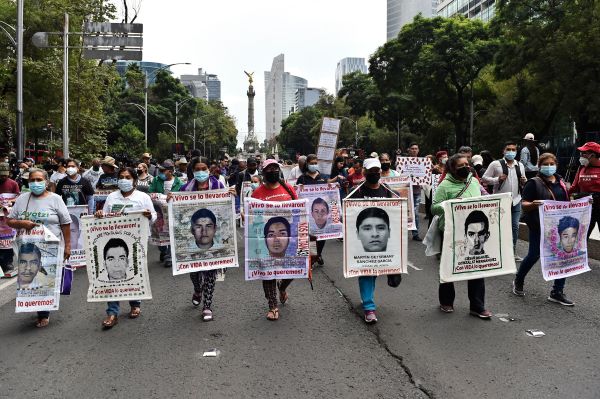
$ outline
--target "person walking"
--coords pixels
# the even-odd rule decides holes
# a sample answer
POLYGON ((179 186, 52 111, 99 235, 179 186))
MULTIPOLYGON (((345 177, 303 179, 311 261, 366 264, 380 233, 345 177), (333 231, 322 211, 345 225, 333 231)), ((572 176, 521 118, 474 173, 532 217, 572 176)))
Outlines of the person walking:
POLYGON ((581 154, 579 159, 580 165, 573 182, 569 190, 569 195, 579 198, 584 196, 591 195, 593 199, 592 214, 587 236, 589 238, 596 225, 600 226, 600 144, 593 142, 588 142, 577 149, 581 154))
POLYGON ((148 173, 148 168, 147 164, 142 162, 138 164, 136 171, 138 175, 137 190, 147 193, 149 189, 149 187, 152 183, 154 177, 148 173))
MULTIPOLYGON (((148 218, 151 224, 155 222, 157 218, 151 199, 147 194, 136 189, 138 176, 134 168, 126 167, 119 170, 117 177, 117 182, 118 190, 113 192, 108 195, 102 210, 98 210, 95 214, 96 217, 101 218, 106 214, 117 211, 121 212, 142 211, 144 216, 148 218)), ((118 317, 120 309, 120 305, 119 301, 110 301, 106 310, 107 316, 102 323, 103 328, 109 329, 115 326, 118 322, 118 317)), ((130 319, 135 319, 139 317, 141 313, 141 301, 132 299, 129 303, 131 308, 129 314, 130 319)))
POLYGON ((392 169, 392 165, 389 154, 387 153, 381 153, 379 156, 379 160, 381 164, 381 177, 395 177, 400 176, 398 172, 392 169))
POLYGON ((61 196, 66 206, 87 205, 89 210, 91 211, 93 201, 94 189, 90 182, 79 174, 79 166, 75 160, 71 159, 66 159, 66 177, 59 181, 56 187, 56 193, 61 196))
MULTIPOLYGON (((539 172, 538 176, 529 179, 523 189, 523 201, 524 219, 529 229, 529 248, 528 253, 521 263, 513 282, 512 291, 515 296, 524 296, 524 283, 525 277, 540 257, 541 228, 538 208, 542 205, 544 200, 563 201, 570 201, 565 184, 560 175, 556 173, 558 164, 555 155, 547 152, 539 156, 538 168, 539 172)), ((573 302, 569 300, 563 292, 566 280, 565 278, 555 279, 548 300, 566 306, 574 306, 573 302)))
MULTIPOLYGON (((472 198, 481 196, 479 181, 472 175, 467 155, 459 153, 450 157, 446 164, 447 175, 439 185, 434 196, 432 206, 432 213, 439 216, 438 226, 442 231, 442 238, 444 229, 444 209, 442 204, 444 201, 459 198, 472 198)), ((470 303, 470 314, 483 319, 491 319, 492 313, 485 309, 485 283, 483 278, 468 280, 468 295, 470 303)), ((439 296, 440 310, 445 313, 450 313, 454 312, 454 306, 455 294, 454 283, 439 283, 439 296)))
MULTIPOLYGON (((31 191, 23 194, 18 197, 13 206, 7 219, 7 225, 15 229, 21 229, 30 230, 39 225, 44 225, 61 241, 64 248, 63 257, 66 262, 69 259, 71 246, 70 241, 70 231, 71 217, 65 204, 60 196, 52 192, 48 191, 49 179, 47 172, 41 169, 34 168, 29 171, 29 187, 31 191)), ((35 326, 39 328, 47 327, 49 323, 49 311, 39 311, 37 314, 37 319, 35 326)))
POLYGON ((82 177, 86 178, 94 188, 96 187, 100 177, 103 173, 100 166, 100 159, 96 158, 95 157, 92 161, 92 166, 82 174, 82 177))
POLYGON ((522 188, 527 180, 523 164, 516 160, 517 148, 516 143, 512 141, 507 141, 504 146, 503 158, 492 162, 488 167, 482 178, 483 184, 493 185, 493 193, 511 193, 512 197, 512 206, 511 210, 512 226, 512 237, 515 261, 520 262, 524 260, 516 254, 516 246, 519 234, 519 225, 521 213, 521 196, 522 188))
POLYGON ((525 146, 521 149, 520 158, 521 163, 523 163, 525 170, 526 178, 530 179, 538 175, 538 159, 540 155, 539 149, 537 146, 537 141, 532 133, 527 133, 523 139, 525 146))

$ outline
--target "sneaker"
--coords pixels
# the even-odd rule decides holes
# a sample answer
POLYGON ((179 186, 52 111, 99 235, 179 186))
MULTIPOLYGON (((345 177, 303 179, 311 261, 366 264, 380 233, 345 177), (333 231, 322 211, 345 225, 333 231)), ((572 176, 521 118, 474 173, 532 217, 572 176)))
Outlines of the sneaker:
POLYGON ((440 305, 440 310, 445 313, 450 313, 454 312, 454 309, 452 305, 440 305))
POLYGON ((477 317, 481 319, 489 320, 492 316, 492 313, 488 310, 484 310, 480 312, 475 311, 471 310, 470 313, 470 315, 477 317))
POLYGON ((375 311, 371 310, 364 312, 364 319, 367 324, 372 324, 378 322, 375 311))
POLYGON ((513 294, 517 296, 522 297, 524 296, 524 284, 522 283, 517 282, 515 278, 512 283, 512 290, 513 294))
POLYGON ((325 265, 324 264, 324 261, 322 257, 322 256, 319 255, 316 262, 321 266, 325 265))
POLYGON ((561 305, 566 306, 574 306, 574 303, 567 298, 562 292, 558 292, 552 291, 549 297, 548 296, 548 301, 561 304, 561 305))
POLYGON ((523 260, 524 259, 519 256, 515 254, 514 258, 515 262, 522 262, 523 260))
POLYGON ((192 302, 193 306, 197 307, 201 303, 202 295, 203 294, 199 293, 194 292, 192 299, 192 302))
POLYGON ((164 261, 166 254, 166 252, 161 252, 160 255, 160 260, 161 262, 164 261))
POLYGON ((203 321, 205 322, 212 321, 213 319, 213 314, 211 310, 209 309, 204 309, 202 313, 203 321))
POLYGON ((412 237, 413 241, 415 241, 422 242, 423 240, 417 235, 416 235, 412 237))

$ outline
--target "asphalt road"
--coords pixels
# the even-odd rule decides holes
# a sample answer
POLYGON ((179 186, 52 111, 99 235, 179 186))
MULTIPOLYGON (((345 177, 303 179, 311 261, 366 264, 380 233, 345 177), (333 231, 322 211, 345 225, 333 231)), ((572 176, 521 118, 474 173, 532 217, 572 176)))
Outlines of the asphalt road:
MULTIPOLYGON (((242 270, 230 269, 224 282, 217 283, 213 308, 216 320, 204 324, 200 319, 200 311, 191 305, 192 284, 187 276, 174 277, 156 261, 159 252, 151 247, 150 275, 154 299, 142 303, 142 316, 134 321, 122 316, 116 328, 103 332, 100 326, 104 313, 104 304, 86 302, 87 279, 84 269, 76 273, 73 295, 61 299, 61 310, 52 314, 50 327, 41 330, 33 328, 34 314, 14 314, 14 280, 0 280, 0 397, 19 398, 87 397, 134 398, 197 397, 220 398, 428 398, 600 398, 600 382, 598 368, 600 265, 594 261, 591 272, 567 280, 566 293, 577 303, 573 309, 546 302, 549 287, 536 265, 526 280, 526 297, 517 299, 510 292, 511 275, 486 280, 486 306, 495 313, 508 315, 516 321, 503 322, 497 317, 487 322, 469 316, 465 282, 456 284, 455 314, 442 314, 437 307, 438 272, 435 258, 424 257, 421 243, 409 241, 410 272, 397 289, 388 287, 385 278, 379 278, 376 296, 379 324, 367 327, 362 321, 357 280, 342 278, 342 243, 330 240, 324 249, 325 266, 314 271, 314 292, 306 281, 296 280, 289 289, 290 301, 282 309, 278 323, 265 320, 266 304, 260 282, 244 282, 242 270), (547 335, 539 339, 526 336, 525 329, 541 329, 547 335), (215 347, 220 352, 216 358, 202 357, 204 352, 215 347)), ((519 254, 525 255, 526 243, 519 242, 519 254)))

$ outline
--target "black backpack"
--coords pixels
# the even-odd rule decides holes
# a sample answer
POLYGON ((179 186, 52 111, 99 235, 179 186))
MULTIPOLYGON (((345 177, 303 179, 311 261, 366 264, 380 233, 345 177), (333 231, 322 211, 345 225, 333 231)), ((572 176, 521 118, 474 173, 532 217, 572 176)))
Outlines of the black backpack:
MULTIPOLYGON (((519 161, 515 161, 516 163, 515 168, 517 176, 518 182, 518 192, 520 195, 522 189, 521 182, 521 170, 520 165, 521 165, 519 161)), ((499 160, 499 161, 502 168, 502 171, 504 175, 508 176, 509 172, 508 167, 506 160, 503 158, 499 160)), ((498 189, 500 189, 506 181, 505 179, 504 181, 499 184, 498 189)))

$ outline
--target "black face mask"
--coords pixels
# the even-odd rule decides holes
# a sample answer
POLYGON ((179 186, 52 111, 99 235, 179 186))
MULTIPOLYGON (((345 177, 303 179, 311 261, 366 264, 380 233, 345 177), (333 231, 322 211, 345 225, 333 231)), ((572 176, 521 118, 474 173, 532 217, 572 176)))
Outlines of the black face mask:
POLYGON ((470 172, 470 168, 466 166, 464 167, 463 167, 456 169, 456 176, 460 177, 461 178, 467 178, 470 172))
POLYGON ((381 176, 380 173, 370 173, 365 176, 367 182, 371 184, 375 184, 379 182, 381 176))
POLYGON ((279 171, 277 170, 274 171, 264 172, 264 177, 267 182, 272 184, 278 182, 280 177, 279 171))
POLYGON ((390 163, 384 162, 386 163, 381 163, 381 170, 386 171, 390 170, 391 164, 392 163, 390 163))
POLYGON ((95 171, 99 171, 100 167, 100 166, 95 165, 91 168, 95 171))

